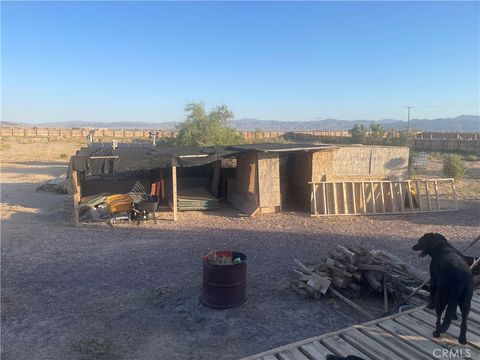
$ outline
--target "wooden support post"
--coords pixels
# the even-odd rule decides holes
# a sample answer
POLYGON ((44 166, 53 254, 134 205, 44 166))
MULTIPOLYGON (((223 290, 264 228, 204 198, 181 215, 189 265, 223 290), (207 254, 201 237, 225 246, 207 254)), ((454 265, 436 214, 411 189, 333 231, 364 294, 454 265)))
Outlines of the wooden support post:
POLYGON ((177 177, 176 166, 172 166, 172 193, 173 221, 177 221, 177 213, 178 209, 177 208, 178 204, 177 197, 177 177))
POLYGON ((427 199, 428 211, 432 211, 430 210, 432 209, 430 196, 429 189, 428 180, 425 180, 425 184, 426 194, 427 199))
POLYGON ((415 182, 416 186, 416 190, 418 202, 419 210, 422 211, 423 209, 421 197, 420 192, 420 188, 418 182, 418 181, 415 182))
POLYGON ((326 192, 327 187, 325 183, 323 182, 322 181, 323 205, 323 210, 325 215, 328 214, 328 206, 326 192))
POLYGON ((213 164, 213 171, 211 187, 211 192, 214 197, 218 197, 218 190, 220 178, 221 162, 221 160, 217 161, 213 164))
POLYGON ((391 201, 392 207, 392 212, 395 212, 396 210, 395 201, 394 190, 394 186, 392 182, 389 182, 390 194, 391 201))
POLYGON ((367 213, 366 199, 365 192, 365 186, 364 182, 361 182, 361 193, 363 204, 363 213, 367 213))
POLYGON ((79 218, 79 204, 81 197, 80 180, 78 171, 74 170, 73 169, 72 175, 72 179, 74 186, 75 192, 72 197, 73 201, 73 217, 74 227, 78 227, 80 223, 79 218))
POLYGON ((434 180, 434 186, 436 202, 437 206, 437 210, 440 210, 440 205, 438 189, 438 185, 437 180, 434 180))
POLYGON ((356 214, 357 214, 356 205, 356 200, 355 183, 353 182, 351 182, 352 189, 352 193, 353 209, 353 213, 356 214))
POLYGON ((407 180, 407 184, 408 188, 407 190, 409 202, 410 210, 412 213, 414 210, 413 198, 411 192, 411 184, 410 180, 407 180))
POLYGON ((380 184, 381 200, 382 212, 385 213, 385 201, 384 190, 383 181, 381 181, 380 184))
POLYGON ((370 185, 371 189, 372 203, 373 209, 373 213, 376 213, 376 204, 375 193, 374 184, 371 180, 370 185))
POLYGON ((454 198, 455 204, 455 209, 458 210, 458 196, 456 190, 454 179, 452 179, 451 182, 451 186, 454 198))
POLYGON ((402 182, 400 180, 398 183, 399 187, 400 203, 401 207, 401 211, 404 212, 405 212, 404 201, 402 186, 402 182))
POLYGON ((344 214, 348 214, 349 212, 348 207, 347 196, 346 191, 345 182, 342 182, 342 192, 343 200, 344 210, 344 214))
POLYGON ((313 201, 313 205, 314 215, 317 215, 317 205, 316 188, 316 184, 314 183, 312 183, 312 189, 313 201))
POLYGON ((332 182, 333 190, 333 194, 334 210, 334 214, 337 214, 338 212, 337 196, 336 187, 336 183, 334 182, 332 182))

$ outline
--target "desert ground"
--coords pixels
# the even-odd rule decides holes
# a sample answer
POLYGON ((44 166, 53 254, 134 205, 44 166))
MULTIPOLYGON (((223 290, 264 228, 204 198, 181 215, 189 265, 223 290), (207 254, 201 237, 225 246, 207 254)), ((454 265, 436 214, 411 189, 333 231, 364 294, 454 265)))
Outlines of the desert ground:
MULTIPOLYGON (((71 226, 71 200, 68 195, 34 191, 46 179, 66 173, 67 159, 79 145, 65 142, 57 144, 2 144, 1 185, 1 240, 2 360, 38 359, 236 359, 295 341, 343 328, 368 319, 344 304, 326 297, 319 300, 304 299, 289 289, 294 257, 306 262, 325 255, 336 244, 362 243, 371 248, 384 249, 424 271, 428 268, 428 259, 417 257, 410 247, 426 232, 442 232, 456 247, 464 247, 480 233, 480 162, 469 162, 466 177, 457 184, 460 197, 460 212, 395 216, 316 218, 300 213, 280 213, 248 219, 228 205, 217 211, 181 213, 178 222, 170 222, 170 214, 165 213, 157 225, 151 223, 118 225, 115 230, 103 223, 85 224, 78 228, 71 226), (202 256, 214 249, 235 249, 248 255, 247 302, 240 307, 226 310, 213 310, 204 306, 199 299, 201 288, 202 256)), ((426 176, 440 176, 441 162, 432 159, 426 176)), ((480 245, 470 251, 480 256, 480 245)))

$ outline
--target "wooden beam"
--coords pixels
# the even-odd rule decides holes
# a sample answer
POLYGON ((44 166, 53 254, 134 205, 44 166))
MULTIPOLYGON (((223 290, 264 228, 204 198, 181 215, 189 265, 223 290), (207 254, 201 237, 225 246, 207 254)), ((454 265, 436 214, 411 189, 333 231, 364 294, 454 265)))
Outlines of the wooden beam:
POLYGON ((355 183, 353 182, 351 182, 352 189, 352 193, 353 209, 353 213, 356 214, 357 214, 356 205, 356 200, 355 183))
POLYGON ((317 184, 312 184, 312 190, 313 200, 313 204, 314 214, 317 215, 317 205, 316 188, 317 184))
POLYGON ((416 190, 418 202, 419 209, 420 211, 423 210, 422 202, 420 192, 419 182, 417 181, 415 182, 416 186, 416 190))
POLYGON ((429 211, 431 211, 432 208, 431 203, 430 195, 429 190, 428 180, 425 180, 425 187, 426 191, 427 203, 428 207, 427 205, 429 211))
POLYGON ((394 187, 393 182, 389 182, 390 194, 391 201, 392 207, 392 213, 396 212, 395 200, 394 191, 394 187))
POLYGON ((402 186, 402 182, 400 180, 398 183, 399 187, 400 203, 401 207, 401 211, 403 212, 405 211, 404 202, 402 186))
POLYGON ((78 227, 80 223, 79 216, 79 205, 81 197, 81 194, 80 179, 78 171, 74 170, 72 172, 72 180, 74 185, 75 193, 74 193, 72 198, 73 202, 73 217, 74 227, 78 227))
POLYGON ((172 197, 173 217, 173 221, 177 221, 178 204, 177 197, 177 177, 176 166, 172 166, 172 197))
POLYGON ((437 206, 437 210, 440 210, 440 205, 438 189, 438 184, 437 180, 434 180, 434 186, 436 202, 437 206))
POLYGON ((346 182, 342 182, 342 191, 343 201, 344 209, 344 213, 347 214, 349 213, 348 206, 346 190, 345 183, 346 182))
POLYGON ((361 182, 361 194, 363 202, 363 213, 367 213, 366 199, 365 192, 365 187, 364 182, 361 182))
POLYGON ((336 187, 336 183, 334 182, 332 182, 333 190, 334 213, 335 214, 339 213, 338 212, 337 196, 336 187))
POLYGON ((410 210, 411 211, 413 212, 414 210, 413 198, 411 192, 411 184, 410 180, 407 180, 407 184, 408 188, 407 191, 409 200, 410 210))
POLYGON ((376 204, 375 193, 374 184, 371 180, 370 185, 371 189, 372 203, 373 209, 373 213, 376 213, 376 204))
POLYGON ((213 170, 211 188, 211 192, 214 197, 218 197, 218 190, 220 178, 221 162, 221 160, 217 161, 213 164, 213 170))
POLYGON ((458 211, 458 196, 456 190, 454 179, 452 179, 451 182, 451 186, 454 197, 455 205, 455 207, 458 211))
POLYGON ((383 181, 381 182, 380 183, 381 198, 382 212, 385 213, 385 201, 384 190, 383 181))
POLYGON ((323 181, 322 186, 323 204, 323 206, 324 214, 328 214, 328 206, 326 192, 327 187, 325 183, 323 181))

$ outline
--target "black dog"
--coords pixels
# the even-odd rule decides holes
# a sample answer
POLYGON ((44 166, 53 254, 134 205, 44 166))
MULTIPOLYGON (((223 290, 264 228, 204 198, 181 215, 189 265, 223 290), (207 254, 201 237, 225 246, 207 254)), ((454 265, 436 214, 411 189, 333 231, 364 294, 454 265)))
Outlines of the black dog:
POLYGON ((437 316, 436 329, 433 333, 433 337, 440 337, 440 334, 447 331, 451 322, 456 316, 456 309, 459 305, 462 317, 460 335, 458 339, 460 344, 466 344, 467 320, 470 309, 473 292, 473 278, 472 273, 463 256, 460 252, 451 246, 443 235, 435 233, 429 233, 424 235, 419 239, 417 244, 413 246, 412 250, 421 251, 420 256, 430 255, 432 259, 430 265, 430 289, 431 297, 437 316), (441 316, 446 307, 446 313, 442 324, 441 322, 441 316))
POLYGON ((354 355, 350 355, 346 357, 341 357, 333 355, 329 354, 331 355, 327 355, 326 360, 366 360, 364 359, 354 355))

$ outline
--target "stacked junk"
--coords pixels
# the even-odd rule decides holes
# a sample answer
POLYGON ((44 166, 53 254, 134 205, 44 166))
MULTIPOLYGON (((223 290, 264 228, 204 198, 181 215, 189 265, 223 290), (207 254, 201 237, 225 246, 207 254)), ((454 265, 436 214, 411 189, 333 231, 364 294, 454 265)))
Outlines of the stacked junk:
MULTIPOLYGON (((387 251, 381 250, 370 250, 362 246, 352 245, 346 246, 336 245, 327 257, 313 263, 304 264, 294 258, 294 268, 295 278, 290 288, 301 296, 317 299, 327 296, 338 298, 368 317, 375 318, 375 316, 351 300, 367 294, 375 294, 383 296, 384 308, 384 313, 389 314, 406 308, 419 306, 428 302, 430 298, 428 286, 428 275, 417 270, 387 251)), ((480 235, 470 243, 463 251, 466 261, 471 267, 474 277, 474 287, 480 286, 480 269, 475 266, 480 259, 467 255, 466 251, 480 240, 480 235)))
POLYGON ((110 195, 105 193, 92 196, 84 197, 80 205, 80 215, 84 219, 96 220, 101 219, 105 219, 111 224, 121 221, 137 221, 138 225, 141 221, 152 220, 156 223, 155 213, 159 204, 159 196, 155 194, 155 190, 152 185, 152 191, 149 195, 141 183, 137 181, 129 193, 125 194, 114 194, 110 195))
MULTIPOLYGON (((405 299, 418 287, 428 279, 427 275, 413 268, 398 258, 386 251, 380 250, 369 250, 364 247, 356 246, 344 246, 338 245, 331 251, 329 256, 313 264, 304 264, 294 258, 294 271, 297 277, 290 287, 297 293, 303 296, 318 299, 328 295, 340 299, 368 317, 374 318, 374 316, 350 300, 369 293, 384 295, 384 309, 386 313, 390 310, 389 301, 405 299)), ((429 297, 429 292, 423 289, 418 289, 415 294, 408 299, 408 305, 417 306, 425 303, 429 297)))

